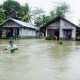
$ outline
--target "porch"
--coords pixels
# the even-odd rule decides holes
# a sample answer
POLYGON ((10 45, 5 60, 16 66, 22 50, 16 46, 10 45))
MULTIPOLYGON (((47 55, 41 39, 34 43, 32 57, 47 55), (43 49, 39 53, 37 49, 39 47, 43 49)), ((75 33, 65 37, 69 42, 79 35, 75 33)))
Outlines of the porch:
POLYGON ((57 40, 73 40, 75 35, 74 36, 74 32, 73 29, 60 29, 62 30, 58 29, 47 29, 46 34, 47 32, 47 36, 46 37, 50 36, 53 37, 54 40, 56 36, 57 38, 57 40))
POLYGON ((53 37, 54 40, 56 36, 57 40, 59 40, 59 29, 47 29, 47 36, 49 36, 53 37))
POLYGON ((14 28, 8 27, 4 27, 0 29, 0 38, 3 39, 3 38, 8 39, 13 38, 14 39, 19 38, 19 28, 14 28))

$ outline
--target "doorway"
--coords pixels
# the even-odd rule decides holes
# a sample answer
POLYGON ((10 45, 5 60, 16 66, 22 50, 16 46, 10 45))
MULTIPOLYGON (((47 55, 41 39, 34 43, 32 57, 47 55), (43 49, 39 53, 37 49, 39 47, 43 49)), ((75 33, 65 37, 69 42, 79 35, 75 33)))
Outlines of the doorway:
POLYGON ((56 36, 59 41, 59 29, 48 29, 48 36, 52 36, 52 37, 56 36))
POLYGON ((54 33, 54 34, 57 38, 59 41, 59 30, 55 30, 54 33))
POLYGON ((64 31, 63 29, 63 38, 66 39, 72 39, 72 30, 65 29, 64 31))

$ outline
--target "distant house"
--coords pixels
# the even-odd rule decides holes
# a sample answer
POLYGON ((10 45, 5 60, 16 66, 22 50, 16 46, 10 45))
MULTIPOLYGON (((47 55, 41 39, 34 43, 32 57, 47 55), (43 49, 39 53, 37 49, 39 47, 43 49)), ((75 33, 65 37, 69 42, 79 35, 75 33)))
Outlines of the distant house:
POLYGON ((60 39, 71 39, 75 40, 77 35, 79 35, 80 33, 80 28, 71 22, 61 17, 57 17, 55 18, 43 26, 41 27, 41 31, 43 31, 46 37, 51 36, 57 36, 59 40, 60 39))
MULTIPOLYGON (((7 37, 21 38, 34 37, 36 37, 38 29, 38 28, 29 23, 28 23, 18 20, 11 18, 5 21, 5 22, 0 25, 1 30, 4 31, 4 30, 8 32, 7 37)), ((1 33, 1 32, 0 31, 0 33, 1 33)))

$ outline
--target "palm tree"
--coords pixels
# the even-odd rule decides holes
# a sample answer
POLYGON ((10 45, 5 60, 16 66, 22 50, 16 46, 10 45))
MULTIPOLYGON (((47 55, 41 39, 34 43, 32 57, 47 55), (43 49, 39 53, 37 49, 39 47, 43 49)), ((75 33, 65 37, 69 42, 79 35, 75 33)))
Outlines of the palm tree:
POLYGON ((28 3, 26 3, 23 7, 22 5, 23 16, 22 17, 22 21, 29 22, 31 22, 30 9, 28 3))

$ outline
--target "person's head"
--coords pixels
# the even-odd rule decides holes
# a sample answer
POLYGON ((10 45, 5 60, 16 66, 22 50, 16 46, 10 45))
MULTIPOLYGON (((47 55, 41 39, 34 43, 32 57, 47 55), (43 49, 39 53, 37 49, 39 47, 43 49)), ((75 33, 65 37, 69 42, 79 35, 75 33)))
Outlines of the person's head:
POLYGON ((9 41, 9 44, 12 45, 13 45, 13 41, 9 41))

